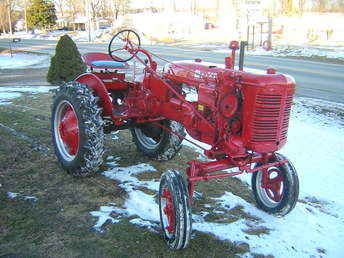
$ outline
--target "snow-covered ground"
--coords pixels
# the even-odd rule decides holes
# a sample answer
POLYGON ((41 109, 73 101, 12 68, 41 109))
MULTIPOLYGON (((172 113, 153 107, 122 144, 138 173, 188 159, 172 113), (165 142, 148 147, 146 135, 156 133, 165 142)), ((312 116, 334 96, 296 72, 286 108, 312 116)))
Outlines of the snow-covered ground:
POLYGON ((50 63, 50 57, 49 55, 37 54, 27 53, 23 53, 13 52, 12 57, 10 53, 2 54, 0 54, 0 69, 7 69, 28 68, 36 68, 49 67, 50 63))
POLYGON ((19 98, 24 93, 36 94, 39 93, 44 93, 48 92, 48 91, 56 88, 56 86, 0 86, 0 105, 3 105, 10 104, 12 99, 19 98))
MULTIPOLYGON (((258 48, 244 52, 248 55, 256 55, 286 57, 322 57, 334 59, 339 59, 344 60, 344 47, 312 47, 306 46, 308 47, 298 46, 275 46, 272 51, 267 51, 262 48, 258 48)), ((219 53, 230 53, 230 49, 225 49, 213 49, 214 52, 219 53)))
POLYGON ((281 46, 277 46, 271 51, 267 51, 261 48, 259 48, 246 52, 250 55, 261 55, 278 56, 282 56, 289 57, 287 56, 300 57, 322 57, 334 59, 340 59, 344 60, 344 47, 330 48, 320 47, 314 48, 316 47, 303 47, 281 46))
MULTIPOLYGON (((66 34, 67 34, 75 41, 88 41, 89 39, 89 35, 87 31, 76 31, 58 30, 54 30, 56 31, 44 32, 37 31, 33 32, 31 31, 27 33, 24 31, 16 32, 15 31, 13 35, 5 35, 1 37, 8 37, 12 38, 15 37, 23 39, 34 39, 53 40, 57 40, 62 36, 66 34)), ((103 36, 108 33, 109 35, 110 29, 99 29, 97 30, 93 30, 90 36, 92 40, 98 40, 103 36)))
MULTIPOLYGON (((206 203, 205 208, 211 208, 213 213, 222 213, 230 210, 235 207, 241 206, 245 212, 257 218, 256 222, 243 218, 231 223, 216 223, 206 220, 207 213, 193 214, 193 229, 212 234, 222 240, 228 240, 238 242, 245 242, 249 244, 251 253, 271 254, 277 257, 341 257, 344 252, 342 241, 344 237, 344 193, 341 189, 344 184, 344 179, 341 173, 344 166, 344 121, 334 113, 323 113, 329 110, 344 111, 344 105, 304 98, 296 98, 296 102, 293 108, 292 118, 290 124, 288 143, 281 151, 293 162, 298 171, 300 182, 300 201, 292 212, 283 218, 279 218, 265 213, 248 203, 239 196, 226 192, 222 197, 215 199, 216 205, 212 206, 206 203), (262 228, 270 231, 266 234, 254 235, 245 233, 245 230, 252 229, 258 229, 262 228)), ((154 232, 159 223, 158 206, 153 195, 142 191, 142 187, 157 193, 158 189, 158 181, 141 181, 135 176, 142 173, 155 173, 155 168, 148 164, 138 164, 128 167, 121 167, 119 158, 113 164, 113 157, 109 157, 108 165, 114 167, 104 171, 103 175, 111 179, 121 182, 120 186, 127 191, 129 197, 121 208, 113 204, 100 207, 99 211, 90 212, 99 219, 94 227, 100 231, 104 222, 110 219, 113 223, 120 222, 123 216, 138 216, 131 223, 144 227, 154 232)), ((239 176, 245 183, 250 181, 250 175, 239 176)))

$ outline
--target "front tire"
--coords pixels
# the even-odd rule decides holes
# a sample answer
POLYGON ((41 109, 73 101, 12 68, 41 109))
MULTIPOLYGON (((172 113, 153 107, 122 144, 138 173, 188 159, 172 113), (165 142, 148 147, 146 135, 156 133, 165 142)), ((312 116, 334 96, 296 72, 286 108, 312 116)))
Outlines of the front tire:
MULTIPOLYGON (((271 167, 265 170, 259 170, 253 173, 252 178, 252 189, 258 207, 267 212, 279 216, 283 216, 289 213, 295 206, 297 202, 299 193, 299 182, 296 170, 290 161, 289 161, 277 167, 271 167), (266 181, 264 185, 264 180, 266 181)), ((269 162, 274 162, 288 159, 281 154, 275 153, 274 157, 269 160, 269 162)), ((255 167, 260 166, 263 164, 257 163, 255 167)))
POLYGON ((104 153, 104 142, 103 121, 101 117, 102 110, 97 103, 97 98, 93 95, 91 90, 85 85, 78 82, 72 81, 61 86, 56 92, 53 102, 52 108, 51 127, 54 149, 58 160, 63 169, 64 169, 73 175, 82 177, 91 175, 97 172, 103 161, 102 157, 104 153))
POLYGON ((159 207, 161 226, 165 240, 169 248, 175 250, 184 249, 188 244, 191 236, 192 226, 190 203, 188 191, 184 180, 181 174, 177 171, 173 170, 169 170, 164 173, 161 178, 159 190, 159 207))
MULTIPOLYGON (((160 160, 168 160, 172 159, 181 148, 182 139, 176 135, 162 128, 151 123, 145 123, 147 124, 142 124, 131 129, 131 133, 133 138, 133 141, 137 147, 137 149, 147 156, 153 159, 160 160)), ((160 122, 162 126, 178 134, 184 138, 186 134, 184 128, 180 123, 166 119, 160 122)))

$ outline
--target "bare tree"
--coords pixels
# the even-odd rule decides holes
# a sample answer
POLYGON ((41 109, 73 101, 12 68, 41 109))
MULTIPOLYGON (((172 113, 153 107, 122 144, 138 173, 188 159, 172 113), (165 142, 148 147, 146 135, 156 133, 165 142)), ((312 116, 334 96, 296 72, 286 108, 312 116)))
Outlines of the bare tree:
POLYGON ((120 13, 125 14, 129 7, 130 1, 128 0, 111 0, 113 9, 113 15, 116 21, 117 20, 120 13))
POLYGON ((55 0, 55 6, 57 10, 61 15, 63 18, 65 15, 65 11, 66 1, 64 0, 55 0))
POLYGON ((12 16, 14 8, 14 0, 0 0, 0 25, 2 32, 9 32, 11 35, 12 33, 12 16))

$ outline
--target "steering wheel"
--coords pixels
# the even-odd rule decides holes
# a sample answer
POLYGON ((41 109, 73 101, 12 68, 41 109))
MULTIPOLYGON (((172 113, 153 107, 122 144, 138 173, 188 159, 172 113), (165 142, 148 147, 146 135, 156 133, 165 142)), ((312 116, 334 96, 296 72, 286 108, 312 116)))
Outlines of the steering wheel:
POLYGON ((131 60, 137 52, 140 47, 141 43, 139 35, 134 31, 132 30, 127 29, 125 30, 120 31, 114 35, 109 44, 108 49, 109 54, 113 60, 121 62, 125 62, 131 60))

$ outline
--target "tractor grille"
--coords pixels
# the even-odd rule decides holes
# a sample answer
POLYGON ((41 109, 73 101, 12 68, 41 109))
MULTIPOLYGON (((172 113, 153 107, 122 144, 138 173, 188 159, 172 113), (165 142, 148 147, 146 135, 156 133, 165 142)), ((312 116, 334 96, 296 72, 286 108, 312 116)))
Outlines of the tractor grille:
POLYGON ((257 94, 256 99, 255 107, 253 113, 251 139, 252 143, 274 143, 278 145, 286 141, 289 121, 290 114, 293 95, 264 94, 257 94))

